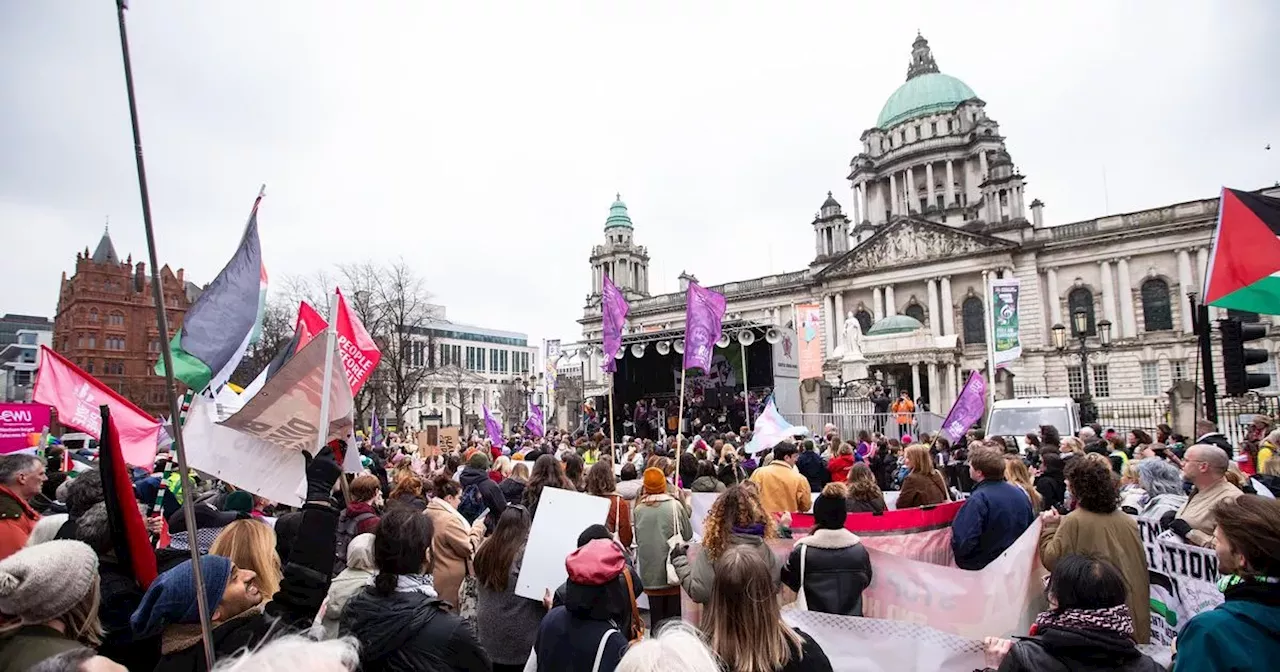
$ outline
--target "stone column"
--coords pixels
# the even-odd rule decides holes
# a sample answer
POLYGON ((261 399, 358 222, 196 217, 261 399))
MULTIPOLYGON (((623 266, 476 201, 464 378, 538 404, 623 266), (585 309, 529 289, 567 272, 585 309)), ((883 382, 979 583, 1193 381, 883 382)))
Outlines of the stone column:
POLYGON ((1117 263, 1117 269, 1119 289, 1121 322, 1123 326, 1123 337, 1137 337, 1135 306, 1132 288, 1132 281, 1129 268, 1128 257, 1120 257, 1117 263))
POLYGON ((930 162, 925 165, 926 170, 927 192, 927 206, 935 206, 935 189, 932 162, 930 162))
POLYGON ((986 152, 987 151, 983 150, 979 152, 979 182, 985 181, 987 179, 988 171, 988 164, 986 152))
POLYGON ((826 332, 826 351, 828 358, 832 355, 836 346, 835 341, 834 310, 834 297, 826 294, 823 298, 823 311, 825 314, 825 319, 824 324, 826 332))
POLYGON ((1053 325, 1062 324, 1062 314, 1057 273, 1055 268, 1049 268, 1046 272, 1049 310, 1050 324, 1048 325, 1051 329, 1053 325))
POLYGON ((1098 261, 1101 279, 1102 303, 1104 318, 1112 323, 1114 329, 1117 325, 1116 294, 1113 278, 1111 260, 1098 261))
POLYGON ((853 214, 853 221, 855 224, 861 221, 859 214, 859 210, 861 206, 860 189, 862 184, 855 184, 853 187, 853 201, 851 209, 853 214))
MULTIPOLYGON (((1207 272, 1208 248, 1199 246, 1195 251, 1194 269, 1192 277, 1193 289, 1199 297, 1203 290, 1205 277, 1207 272)), ((1180 297, 1171 297, 1171 301, 1177 302, 1184 312, 1188 312, 1186 290, 1183 289, 1180 297)), ((1224 317, 1221 309, 1215 306, 1208 306, 1209 319, 1211 322, 1224 317)))
POLYGON ((884 303, 884 300, 882 288, 878 287, 874 287, 872 290, 873 294, 872 301, 873 323, 878 321, 884 317, 883 307, 884 303))
POLYGON ((939 306, 939 299, 937 282, 937 278, 928 278, 926 282, 928 306, 928 317, 930 332, 933 336, 941 336, 941 312, 939 306))
POLYGON ((928 392, 928 399, 930 408, 932 412, 940 414, 945 414, 947 409, 940 406, 941 396, 940 392, 941 388, 938 378, 938 366, 934 361, 927 362, 928 392))
POLYGON ((913 402, 920 397, 920 366, 918 362, 913 362, 911 365, 912 400, 913 402))
POLYGON ((887 317, 896 315, 896 302, 894 296, 894 287, 891 283, 884 287, 885 305, 885 316, 887 317))
POLYGON ((906 206, 905 213, 909 214, 917 208, 917 195, 918 191, 914 181, 914 175, 912 167, 905 168, 905 186, 904 190, 906 199, 906 206))
POLYGON ((834 343, 838 346, 843 345, 843 327, 845 316, 843 295, 844 291, 840 291, 835 294, 834 298, 835 314, 836 318, 834 323, 835 331, 834 343))
POLYGON ((869 201, 868 198, 867 189, 870 183, 864 182, 859 186, 859 197, 861 205, 861 219, 859 223, 862 221, 870 221, 869 201))
POLYGON ((954 181, 953 164, 952 159, 946 159, 946 167, 944 191, 945 195, 945 205, 949 208, 956 204, 957 200, 954 191, 954 181))
POLYGON ((1184 332, 1189 334, 1194 332, 1193 315, 1185 297, 1188 292, 1195 291, 1189 252, 1186 248, 1176 250, 1179 288, 1178 292, 1184 332))
POLYGON ((955 327, 954 320, 954 308, 951 283, 949 276, 945 276, 941 278, 941 293, 940 322, 941 332, 945 335, 957 334, 955 327))
POLYGON ((900 214, 897 183, 896 173, 890 173, 889 178, 890 202, 890 212, 892 215, 896 215, 900 214))

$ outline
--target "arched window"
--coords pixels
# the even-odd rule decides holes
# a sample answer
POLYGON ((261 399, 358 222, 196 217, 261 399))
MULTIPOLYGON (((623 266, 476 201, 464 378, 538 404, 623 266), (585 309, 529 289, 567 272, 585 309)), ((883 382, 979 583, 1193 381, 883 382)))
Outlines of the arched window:
POLYGON ((114 312, 109 315, 109 324, 116 326, 122 326, 124 323, 124 317, 123 313, 118 312, 114 312))
POLYGON ((982 300, 974 295, 965 299, 962 305, 963 339, 966 345, 985 343, 985 318, 982 300))
POLYGON ((1096 335, 1096 330, 1093 299, 1091 291, 1083 287, 1079 287, 1072 290, 1068 295, 1067 307, 1069 312, 1066 317, 1069 322, 1073 336, 1080 336, 1075 324, 1074 314, 1079 310, 1084 310, 1087 317, 1086 321, 1087 325, 1085 335, 1090 336, 1096 335))
POLYGON ((1152 278, 1145 281, 1141 287, 1141 294, 1144 322, 1144 331, 1149 332, 1173 330, 1173 324, 1170 303, 1170 294, 1168 285, 1164 280, 1157 278, 1152 278))
POLYGON ((866 310, 860 309, 854 314, 855 318, 859 323, 864 334, 872 327, 872 317, 866 310))
POLYGON ((918 321, 923 325, 925 322, 925 314, 923 306, 917 303, 914 303, 907 306, 904 312, 906 315, 918 321))
POLYGON ((96 308, 92 308, 89 312, 89 321, 95 324, 98 320, 98 312, 96 308))

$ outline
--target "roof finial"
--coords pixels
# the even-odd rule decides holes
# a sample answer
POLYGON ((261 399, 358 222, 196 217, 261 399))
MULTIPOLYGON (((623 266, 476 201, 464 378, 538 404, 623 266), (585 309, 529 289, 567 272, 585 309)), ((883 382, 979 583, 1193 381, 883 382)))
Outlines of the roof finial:
POLYGON ((615 192, 615 200, 617 201, 621 201, 621 199, 620 192, 615 192))
POLYGON ((109 215, 105 216, 106 221, 104 227, 104 234, 109 234, 109 215))

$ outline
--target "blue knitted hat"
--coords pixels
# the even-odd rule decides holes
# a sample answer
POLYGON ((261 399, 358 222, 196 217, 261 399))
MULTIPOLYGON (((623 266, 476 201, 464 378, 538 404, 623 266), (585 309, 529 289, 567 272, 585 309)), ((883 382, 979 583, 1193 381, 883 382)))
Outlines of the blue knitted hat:
MULTIPOLYGON (((199 614, 192 563, 189 559, 158 576, 148 589, 131 618, 132 628, 137 637, 149 637, 161 632, 166 625, 177 623, 195 623, 199 621, 199 614)), ((231 574, 232 562, 226 557, 207 555, 200 558, 207 605, 211 616, 219 604, 231 574)))

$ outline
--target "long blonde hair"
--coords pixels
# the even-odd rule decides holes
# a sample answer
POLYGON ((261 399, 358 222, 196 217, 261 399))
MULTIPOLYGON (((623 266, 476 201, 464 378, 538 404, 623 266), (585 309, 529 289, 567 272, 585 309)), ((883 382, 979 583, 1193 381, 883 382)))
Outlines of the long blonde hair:
POLYGON ((1031 501, 1034 511, 1039 511, 1043 498, 1035 488, 1028 468, 1019 455, 1005 455, 1005 476, 1006 480, 1022 488, 1027 494, 1031 501))
POLYGON ((742 545, 729 545, 715 563, 711 598, 702 615, 700 625, 712 650, 722 659, 726 668, 740 672, 771 672, 784 666, 793 658, 802 656, 802 638, 782 620, 774 583, 764 559, 752 548, 742 545))
POLYGON ((915 443, 907 447, 905 451, 906 461, 911 471, 917 473, 927 476, 932 475, 935 471, 928 445, 919 443, 915 443))
POLYGON ((235 521, 225 527, 218 535, 209 549, 209 554, 229 558, 235 566, 255 572, 257 576, 255 580, 265 600, 270 600, 279 590, 282 575, 279 556, 276 551, 276 535, 270 526, 257 520, 245 519, 235 521))

